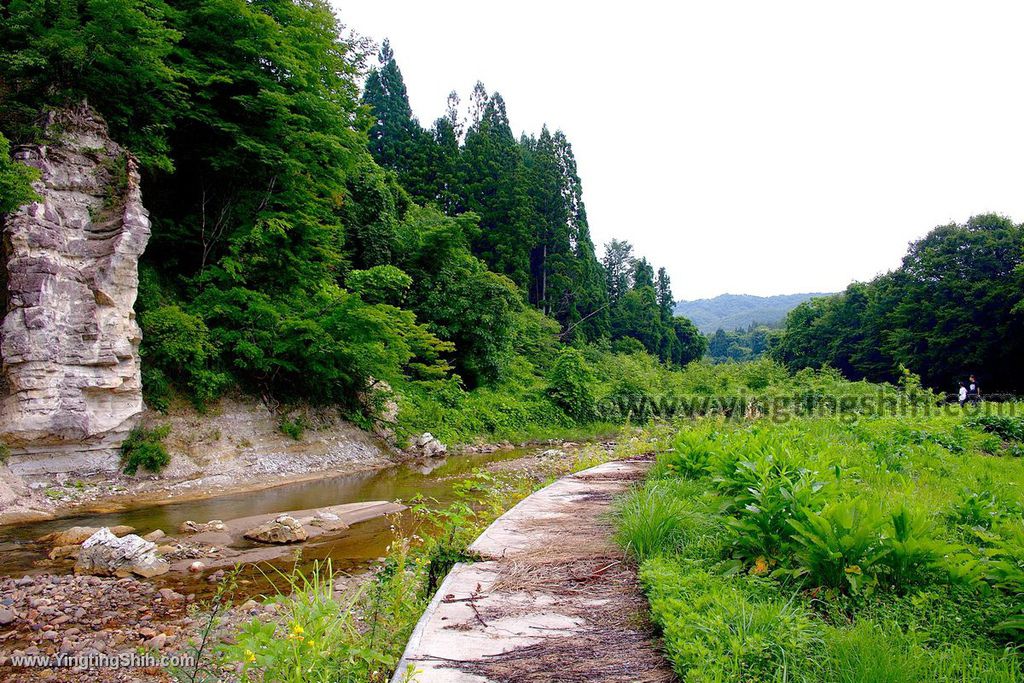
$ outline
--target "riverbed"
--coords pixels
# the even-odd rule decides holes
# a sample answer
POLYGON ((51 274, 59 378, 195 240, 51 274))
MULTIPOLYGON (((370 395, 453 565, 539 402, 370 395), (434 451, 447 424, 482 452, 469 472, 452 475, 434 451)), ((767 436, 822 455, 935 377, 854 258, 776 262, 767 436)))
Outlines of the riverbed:
MULTIPOLYGON (((47 559, 49 546, 35 541, 42 536, 74 526, 132 526, 140 536, 159 529, 173 535, 184 521, 224 520, 261 514, 377 500, 408 502, 417 496, 438 501, 442 505, 455 499, 454 484, 476 469, 501 462, 533 457, 547 447, 535 446, 494 451, 490 453, 463 453, 432 460, 408 462, 379 470, 331 476, 247 492, 159 505, 149 504, 108 513, 88 514, 0 527, 0 576, 71 573, 71 562, 56 563, 47 559)), ((303 564, 329 559, 336 570, 358 574, 372 566, 393 539, 392 525, 406 523, 410 514, 404 513, 404 519, 382 518, 361 523, 328 539, 299 545, 303 564)), ((266 563, 257 563, 243 569, 241 579, 246 593, 256 594, 267 591, 276 574, 267 564, 283 569, 290 568, 296 560, 291 555, 266 563)), ((210 571, 187 575, 174 573, 154 579, 157 583, 202 597, 214 590, 214 585, 205 580, 210 571)))

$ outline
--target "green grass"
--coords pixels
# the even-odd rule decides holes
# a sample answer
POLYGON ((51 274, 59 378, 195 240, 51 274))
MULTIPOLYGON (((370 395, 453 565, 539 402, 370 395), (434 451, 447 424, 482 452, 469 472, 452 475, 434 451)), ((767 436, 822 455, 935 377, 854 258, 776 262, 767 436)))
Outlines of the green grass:
POLYGON ((622 499, 617 508, 618 540, 640 564, 640 577, 669 659, 682 681, 988 682, 1024 681, 1021 654, 1024 594, 1024 461, 1012 454, 1013 429, 1001 429, 1009 443, 976 416, 941 412, 928 416, 830 416, 748 421, 707 419, 680 426, 678 434, 669 438, 647 481, 622 499))

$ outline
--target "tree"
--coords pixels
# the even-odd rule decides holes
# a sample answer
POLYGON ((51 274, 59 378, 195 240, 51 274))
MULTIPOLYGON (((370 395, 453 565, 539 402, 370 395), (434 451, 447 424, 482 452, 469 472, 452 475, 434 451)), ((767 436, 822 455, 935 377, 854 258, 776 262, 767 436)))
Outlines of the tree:
POLYGON ((671 328, 675 339, 672 348, 671 362, 681 367, 701 359, 708 350, 708 340, 687 317, 678 316, 673 318, 671 328))
POLYGON ((629 242, 612 239, 605 247, 605 252, 602 261, 605 273, 607 294, 611 304, 616 304, 632 286, 633 263, 632 246, 629 242))
POLYGON ((439 150, 433 136, 422 128, 413 115, 404 81, 389 41, 385 40, 378 55, 379 66, 369 73, 363 95, 363 103, 369 107, 374 118, 369 134, 369 149, 378 164, 397 173, 400 185, 414 197, 424 203, 435 202, 441 199, 444 182, 440 177, 439 150))
POLYGON ((792 368, 832 365, 851 378, 898 381, 901 363, 934 388, 951 390, 957 380, 971 373, 981 375, 989 389, 1016 390, 1024 384, 1024 363, 1019 342, 1024 326, 1020 303, 1024 270, 1024 228, 1003 217, 990 214, 973 217, 964 224, 942 225, 911 245, 901 267, 868 283, 854 283, 841 295, 811 300, 793 310, 787 319, 784 335, 771 353, 792 368))
POLYGON ((5 5, 0 32, 0 116, 8 136, 20 143, 33 140, 38 132, 36 124, 43 110, 77 103, 85 99, 105 116, 115 137, 134 152, 144 167, 168 171, 173 167, 167 138, 174 119, 183 107, 180 73, 169 57, 182 36, 171 24, 174 14, 162 0, 83 0, 69 3, 56 0, 12 0, 5 5))
POLYGON ((452 219, 432 208, 412 208, 401 228, 401 268, 412 277, 413 286, 409 296, 412 309, 435 335, 453 342, 458 352, 452 356, 457 370, 470 387, 493 382, 499 378, 510 359, 517 313, 522 307, 521 298, 514 284, 507 278, 487 270, 485 264, 471 254, 469 247, 471 238, 478 230, 476 217, 469 213, 452 219))
POLYGON ((460 158, 460 182, 465 207, 479 216, 481 229, 474 250, 492 269, 509 277, 525 292, 528 288, 530 276, 530 254, 533 238, 529 217, 529 203, 525 188, 523 162, 520 150, 511 131, 503 98, 497 93, 485 98, 480 95, 482 87, 480 83, 474 92, 476 108, 482 107, 467 134, 460 158))

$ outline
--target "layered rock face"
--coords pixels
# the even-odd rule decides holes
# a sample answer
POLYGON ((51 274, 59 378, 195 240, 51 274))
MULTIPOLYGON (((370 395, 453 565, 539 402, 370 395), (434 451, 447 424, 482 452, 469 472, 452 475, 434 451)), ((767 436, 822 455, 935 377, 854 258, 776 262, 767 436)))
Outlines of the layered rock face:
POLYGON ((4 218, 0 282, 7 289, 0 297, 4 315, 0 335, 0 440, 10 446, 12 471, 20 475, 42 472, 84 472, 117 469, 119 445, 143 412, 138 346, 142 336, 133 311, 138 285, 137 264, 150 235, 149 215, 142 204, 136 159, 109 138, 105 121, 85 105, 51 114, 46 127, 49 144, 19 148, 16 158, 42 172, 35 188, 41 199, 4 218))

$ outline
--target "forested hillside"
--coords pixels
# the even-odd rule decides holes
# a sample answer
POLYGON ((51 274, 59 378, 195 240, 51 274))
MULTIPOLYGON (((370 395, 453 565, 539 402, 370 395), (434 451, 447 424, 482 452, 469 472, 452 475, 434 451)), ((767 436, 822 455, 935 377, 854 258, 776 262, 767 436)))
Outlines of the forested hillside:
POLYGON ((7 211, 28 199, 28 175, 10 161, 5 146, 41 141, 40 117, 48 110, 87 101, 108 121, 114 138, 139 158, 143 174, 143 199, 151 214, 153 235, 140 272, 138 318, 143 330, 144 386, 150 406, 164 408, 181 396, 202 407, 233 387, 276 399, 338 403, 357 417, 375 412, 364 396, 390 383, 405 411, 432 419, 437 405, 456 415, 475 389, 490 400, 510 392, 501 414, 528 403, 518 421, 562 422, 590 414, 591 392, 615 391, 616 377, 602 389, 594 387, 593 370, 617 351, 625 361, 640 351, 676 367, 703 356, 705 341, 689 321, 675 316, 668 273, 633 255, 629 243, 614 241, 599 260, 591 238, 571 144, 560 130, 514 137, 501 95, 476 84, 466 118, 453 92, 448 114, 425 129, 412 114, 396 58, 387 42, 379 50, 343 27, 324 0, 146 0, 89 0, 67 3, 15 0, 6 5, 0 30, 0 207, 7 211))
POLYGON ((773 327, 783 323, 788 312, 801 303, 815 297, 829 295, 822 293, 801 293, 797 294, 766 296, 723 294, 712 298, 681 301, 676 302, 674 309, 675 314, 690 319, 700 331, 706 334, 713 334, 719 329, 729 332, 758 325, 773 327))
POLYGON ((987 390, 1019 393, 1024 387, 1024 227, 1002 216, 990 214, 973 217, 965 223, 940 226, 910 246, 901 267, 870 282, 851 284, 844 293, 803 303, 789 314, 784 332, 773 355, 792 368, 833 366, 852 379, 895 380, 901 375, 901 365, 921 376, 925 383, 941 391, 956 392, 957 382, 974 373, 987 390))

